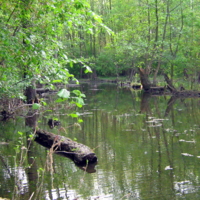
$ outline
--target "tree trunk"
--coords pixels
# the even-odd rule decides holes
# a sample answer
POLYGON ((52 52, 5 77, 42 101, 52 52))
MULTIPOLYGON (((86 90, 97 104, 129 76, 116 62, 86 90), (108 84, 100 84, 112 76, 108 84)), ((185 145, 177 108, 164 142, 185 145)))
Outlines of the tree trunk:
POLYGON ((37 97, 36 86, 34 79, 32 82, 32 85, 28 86, 25 90, 24 94, 26 97, 27 104, 39 103, 39 101, 37 97))
POLYGON ((149 90, 150 89, 152 85, 149 79, 148 78, 148 74, 145 69, 143 69, 139 68, 139 71, 141 83, 143 87, 144 90, 149 90))
POLYGON ((173 93, 177 92, 176 88, 173 86, 172 81, 173 80, 170 80, 168 76, 166 75, 168 74, 164 74, 164 77, 167 84, 167 86, 171 93, 173 93))

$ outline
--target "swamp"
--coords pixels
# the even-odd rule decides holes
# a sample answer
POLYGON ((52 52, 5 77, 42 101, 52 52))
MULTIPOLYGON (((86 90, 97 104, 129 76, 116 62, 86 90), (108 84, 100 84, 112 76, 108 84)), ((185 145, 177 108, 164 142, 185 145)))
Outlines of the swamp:
POLYGON ((66 102, 56 106, 51 102, 54 98, 54 93, 50 97, 48 105, 52 111, 36 114, 37 127, 45 130, 68 137, 93 149, 98 159, 97 163, 80 166, 76 165, 71 159, 53 153, 29 138, 30 127, 27 127, 23 116, 18 116, 0 123, 1 134, 0 159, 0 176, 1 180, 0 191, 0 197, 11 199, 26 199, 56 200, 60 199, 73 200, 92 200, 99 199, 103 200, 132 199, 199 199, 200 193, 200 172, 199 168, 200 160, 200 118, 200 98, 174 98, 170 96, 151 95, 140 90, 135 90, 128 88, 119 88, 115 84, 101 83, 84 83, 79 86, 80 91, 86 94, 85 105, 81 108, 67 108, 66 102), (60 121, 60 125, 53 128, 48 126, 48 118, 53 118, 60 121), (77 119, 67 116, 74 109, 83 122, 77 124, 77 119))
POLYGON ((200 94, 200 53, 199 49, 200 39, 200 0, 194 0, 130 0, 0 0, 0 181, 0 200, 143 200, 200 199, 200 94))

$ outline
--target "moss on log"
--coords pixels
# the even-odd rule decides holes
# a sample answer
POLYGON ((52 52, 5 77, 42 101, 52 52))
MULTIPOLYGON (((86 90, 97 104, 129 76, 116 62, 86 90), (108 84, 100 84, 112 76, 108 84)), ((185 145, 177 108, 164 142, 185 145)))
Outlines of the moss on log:
POLYGON ((63 136, 57 135, 54 134, 43 130, 37 130, 36 133, 35 141, 42 145, 43 146, 49 148, 53 148, 54 152, 64 155, 70 158, 77 164, 93 163, 97 162, 97 157, 93 151, 87 146, 80 143, 74 141, 70 139, 63 136))

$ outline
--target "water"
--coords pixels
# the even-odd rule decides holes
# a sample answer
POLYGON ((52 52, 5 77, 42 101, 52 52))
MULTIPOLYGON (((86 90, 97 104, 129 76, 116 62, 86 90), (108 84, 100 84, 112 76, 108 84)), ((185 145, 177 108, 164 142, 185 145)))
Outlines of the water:
POLYGON ((87 200, 93 200, 97 199, 106 200, 131 199, 142 200, 151 199, 155 200, 166 199, 200 199, 200 170, 199 166, 200 162, 200 108, 199 110, 200 101, 198 98, 176 99, 170 99, 170 96, 151 96, 145 95, 140 91, 132 91, 129 89, 118 88, 114 85, 103 84, 99 85, 91 84, 84 84, 79 88, 87 95, 86 104, 83 108, 75 109, 80 113, 80 117, 83 121, 80 126, 73 126, 75 120, 68 117, 68 113, 73 111, 68 109, 67 105, 57 106, 52 103, 51 107, 54 111, 41 113, 37 119, 39 127, 48 131, 61 134, 76 140, 94 149, 95 152, 98 157, 98 163, 93 170, 88 173, 76 166, 71 160, 57 155, 53 155, 53 159, 46 149, 36 143, 31 143, 28 155, 28 159, 23 160, 25 153, 21 157, 21 152, 23 153, 29 145, 26 141, 26 135, 21 135, 17 132, 27 133, 28 129, 24 124, 24 118, 18 117, 5 123, 0 124, 1 131, 0 162, 0 197, 12 198, 13 194, 15 194, 13 199, 42 199, 47 200, 52 199, 87 200), (53 129, 48 128, 47 122, 50 117, 57 117, 61 122, 64 132, 57 128, 53 129), (24 149, 17 149, 16 144, 24 144, 24 149))

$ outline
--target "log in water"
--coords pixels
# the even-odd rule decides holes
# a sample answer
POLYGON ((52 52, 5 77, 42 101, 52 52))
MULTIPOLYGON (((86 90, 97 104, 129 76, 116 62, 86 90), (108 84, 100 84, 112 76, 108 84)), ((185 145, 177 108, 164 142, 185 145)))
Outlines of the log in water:
POLYGON ((54 134, 43 130, 37 130, 36 132, 36 136, 35 141, 42 145, 43 146, 49 148, 53 148, 54 152, 64 155, 67 157, 71 158, 76 164, 93 163, 97 162, 97 157, 93 151, 89 147, 85 145, 74 141, 70 139, 63 136, 57 135, 54 134))

